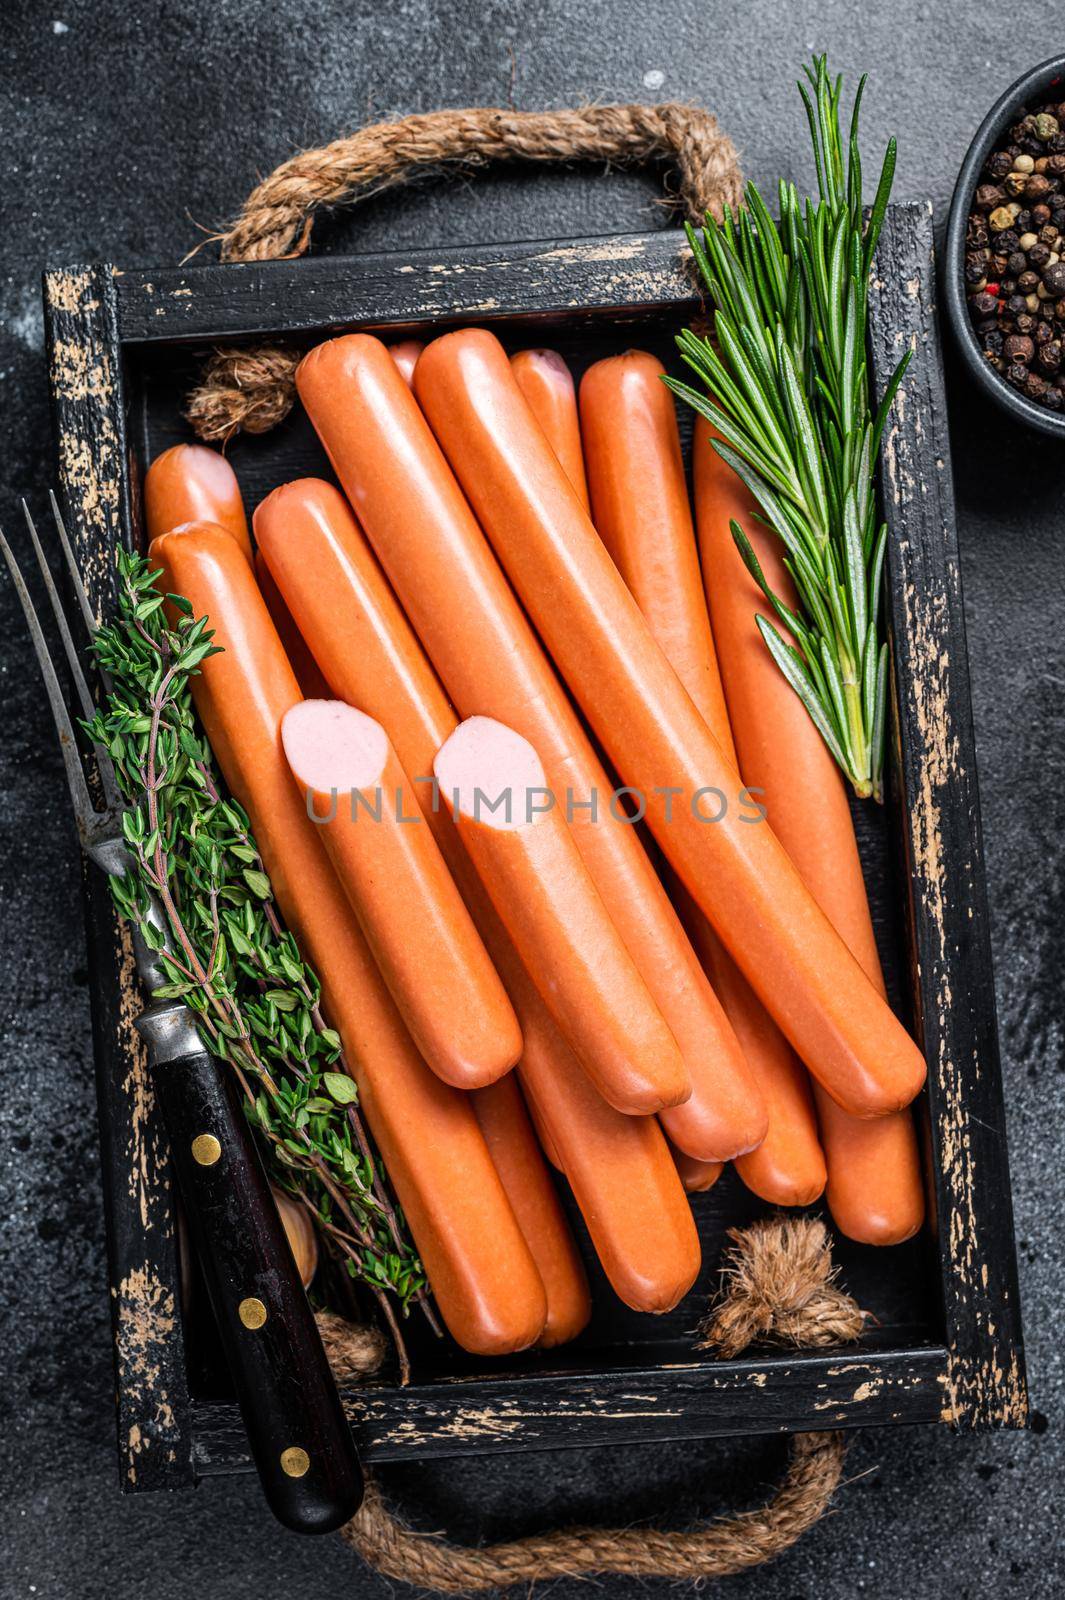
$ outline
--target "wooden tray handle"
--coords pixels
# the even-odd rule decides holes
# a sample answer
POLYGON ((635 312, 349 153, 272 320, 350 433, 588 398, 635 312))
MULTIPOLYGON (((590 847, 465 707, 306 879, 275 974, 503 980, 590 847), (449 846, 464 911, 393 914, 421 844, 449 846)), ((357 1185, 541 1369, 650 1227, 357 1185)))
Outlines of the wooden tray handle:
MULTIPOLYGON (((736 149, 709 112, 697 107, 668 103, 654 106, 632 104, 537 112, 484 108, 438 111, 370 125, 325 147, 293 156, 255 187, 232 226, 217 236, 222 261, 245 262, 295 258, 307 251, 317 212, 353 203, 431 171, 472 168, 505 161, 560 164, 602 162, 608 166, 638 166, 666 161, 677 171, 677 190, 668 196, 692 220, 700 223, 708 212, 720 219, 724 205, 739 206, 743 181, 736 149)), ((200 438, 222 443, 238 431, 265 433, 285 417, 294 399, 293 375, 298 355, 280 345, 255 349, 221 348, 210 358, 199 386, 190 395, 186 415, 200 438)))
MULTIPOLYGON (((414 1531, 389 1508, 376 1480, 368 1476, 364 1503, 340 1535, 361 1558, 385 1577, 437 1593, 471 1594, 531 1585, 547 1579, 621 1576, 699 1581, 741 1572, 781 1555, 826 1513, 841 1480, 847 1445, 840 1431, 798 1433, 790 1439, 788 1461, 781 1483, 762 1507, 679 1531, 649 1525, 555 1529, 522 1539, 480 1547, 461 1546, 438 1535, 414 1531)), ((697 1347, 731 1359, 753 1343, 777 1343, 796 1350, 849 1345, 859 1338, 867 1317, 837 1282, 826 1225, 816 1217, 778 1215, 732 1231, 722 1261, 722 1292, 699 1328, 697 1347)))

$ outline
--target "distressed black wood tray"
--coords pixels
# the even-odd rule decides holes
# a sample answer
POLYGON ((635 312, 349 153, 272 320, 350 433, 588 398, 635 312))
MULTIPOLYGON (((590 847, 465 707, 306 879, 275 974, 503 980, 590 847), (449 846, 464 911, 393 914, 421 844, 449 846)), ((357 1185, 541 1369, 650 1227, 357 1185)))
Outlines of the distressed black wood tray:
MULTIPOLYGON (((932 1221, 919 1240, 884 1252, 836 1241, 845 1282, 873 1318, 859 1348, 804 1357, 772 1351, 725 1363, 693 1352, 692 1329, 715 1280, 724 1231, 764 1210, 731 1174, 695 1202, 706 1258, 701 1283, 670 1317, 640 1317, 621 1307, 592 1263, 597 1313, 584 1336, 561 1352, 481 1363, 414 1332, 412 1386, 373 1381, 346 1397, 364 1456, 383 1459, 895 1423, 1024 1426, 1027 1406, 966 653, 942 374, 935 319, 931 219, 927 207, 892 208, 880 246, 871 303, 871 357, 881 385, 907 345, 916 352, 896 405, 882 466, 893 678, 892 800, 857 810, 860 841, 893 1001, 924 1043, 930 1077, 921 1108, 932 1221)), ((589 241, 488 246, 432 253, 126 273, 107 264, 52 271, 45 275, 46 320, 62 497, 94 602, 105 614, 112 603, 113 548, 139 540, 139 474, 152 455, 189 434, 180 405, 209 347, 276 336, 308 345, 335 331, 369 327, 396 336, 485 321, 511 346, 549 341, 579 370, 606 352, 638 343, 676 367, 673 334, 700 309, 682 233, 670 231, 589 241)), ((109 1249, 121 1478, 127 1490, 178 1486, 250 1465, 208 1318, 180 1295, 180 1242, 166 1144, 133 1020, 139 1005, 131 953, 100 878, 85 879, 109 1249)), ((250 506, 282 480, 329 469, 311 428, 298 410, 262 439, 237 439, 229 452, 250 506)))

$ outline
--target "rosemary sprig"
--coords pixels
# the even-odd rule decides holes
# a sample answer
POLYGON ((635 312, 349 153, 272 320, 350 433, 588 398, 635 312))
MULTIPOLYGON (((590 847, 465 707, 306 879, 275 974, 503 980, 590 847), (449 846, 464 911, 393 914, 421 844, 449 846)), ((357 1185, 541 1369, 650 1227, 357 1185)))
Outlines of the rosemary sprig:
POLYGON ((901 360, 874 417, 866 358, 868 276, 892 185, 897 145, 890 139, 873 204, 865 220, 858 129, 865 77, 855 95, 846 142, 841 131, 842 78, 830 80, 825 55, 805 69, 808 84, 799 84, 811 131, 820 197, 801 203, 795 184, 780 182, 778 223, 754 184, 746 186, 746 209, 707 221, 702 237, 687 227, 697 266, 715 305, 713 341, 687 329, 677 340, 681 355, 709 390, 709 397, 685 383, 666 381, 716 428, 715 448, 752 491, 764 523, 780 537, 800 604, 797 612, 771 590, 742 527, 732 521, 733 538, 787 637, 766 617, 757 618, 764 641, 859 796, 881 799, 888 659, 879 614, 886 527, 877 521, 874 470, 886 417, 910 355, 901 360))
POLYGON ((418 1301, 428 1313, 426 1281, 401 1213, 391 1199, 359 1115, 357 1088, 345 1068, 339 1035, 325 1025, 319 1006, 320 984, 279 919, 266 873, 242 808, 222 793, 210 749, 195 723, 189 684, 205 659, 216 651, 206 617, 194 620, 187 599, 169 596, 178 618, 169 625, 154 573, 142 557, 119 552, 119 614, 95 636, 94 653, 111 680, 110 692, 86 732, 111 755, 121 792, 129 804, 123 831, 136 869, 111 881, 116 904, 156 952, 166 983, 158 994, 182 999, 195 1013, 206 1049, 231 1065, 241 1085, 249 1117, 264 1146, 274 1180, 311 1213, 327 1244, 351 1277, 371 1287, 394 1336, 404 1375, 407 1363, 390 1295, 404 1311, 418 1301), (149 891, 163 904, 174 948, 168 953, 147 916, 149 891))

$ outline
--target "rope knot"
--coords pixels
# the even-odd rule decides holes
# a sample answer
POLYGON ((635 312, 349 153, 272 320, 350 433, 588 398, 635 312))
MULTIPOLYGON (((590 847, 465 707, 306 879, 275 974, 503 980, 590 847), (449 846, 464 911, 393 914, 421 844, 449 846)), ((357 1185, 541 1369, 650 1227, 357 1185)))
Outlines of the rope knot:
POLYGON ((732 1245, 724 1257, 722 1293, 698 1328, 697 1349, 711 1349, 724 1358, 735 1357, 754 1342, 769 1342, 804 1348, 851 1342, 860 1337, 866 1317, 854 1300, 837 1285, 827 1228, 818 1219, 778 1216, 754 1223, 749 1228, 728 1230, 732 1245))

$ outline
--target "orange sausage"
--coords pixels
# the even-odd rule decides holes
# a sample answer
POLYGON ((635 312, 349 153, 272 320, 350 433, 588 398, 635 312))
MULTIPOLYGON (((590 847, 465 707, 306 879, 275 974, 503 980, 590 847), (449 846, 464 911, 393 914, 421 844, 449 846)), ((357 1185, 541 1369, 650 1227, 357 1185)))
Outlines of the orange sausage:
POLYGON ((413 384, 414 369, 424 347, 423 342, 413 339, 409 339, 389 346, 389 354, 409 387, 413 384))
POLYGON ((415 373, 415 392, 534 625, 624 782, 641 792, 651 828, 668 859, 792 1044, 833 1097, 856 1115, 879 1116, 909 1103, 924 1082, 925 1064, 920 1052, 813 899, 769 826, 743 822, 742 809, 727 802, 736 792, 736 776, 653 637, 530 413, 496 337, 477 329, 444 335, 424 350, 415 373))
POLYGON ((480 1128, 515 1214, 543 1280, 547 1298, 547 1319, 538 1343, 544 1349, 571 1341, 587 1325, 591 1312, 591 1299, 585 1270, 556 1191, 546 1167, 517 1082, 510 1076, 470 1096, 480 1128))
POLYGON ((256 549, 254 559, 254 569, 258 585, 285 652, 294 671, 304 696, 309 699, 330 698, 329 688, 310 651, 286 605, 261 551, 256 549))
POLYGON ((671 1154, 686 1193, 706 1192, 716 1184, 723 1172, 723 1163, 715 1162, 698 1162, 675 1147, 671 1146, 671 1154))
POLYGON ((549 442, 569 481, 585 508, 589 508, 589 495, 574 382, 568 367, 561 357, 553 350, 531 349, 518 352, 511 357, 511 366, 518 385, 549 442))
POLYGON ((458 1343, 477 1354, 501 1354, 527 1347, 539 1338, 547 1313, 543 1284, 492 1162, 468 1097, 440 1082, 422 1061, 399 1018, 296 788, 280 748, 281 718, 301 696, 251 572, 231 536, 214 526, 199 523, 154 540, 149 558, 164 569, 170 590, 190 599, 195 615, 207 615, 224 652, 207 660, 192 686, 197 710, 228 786, 248 813, 283 916, 321 979, 324 1009, 341 1035, 365 1114, 435 1293, 441 1315, 458 1343))
POLYGON ((462 723, 436 755, 434 766, 444 803, 451 805, 461 839, 509 935, 522 955, 546 1005, 603 1098, 621 1112, 646 1115, 685 1098, 690 1089, 679 1050, 601 900, 563 816, 551 801, 542 764, 529 742, 494 720, 477 716, 462 723))
MULTIPOLYGON (((464 853, 447 806, 424 804, 423 811, 501 974, 521 1022, 525 1048, 517 1070, 524 1091, 546 1133, 545 1150, 567 1177, 601 1263, 616 1294, 634 1310, 669 1311, 690 1288, 701 1263, 698 1236, 664 1139, 654 1119, 629 1117, 612 1110, 594 1090, 551 1019, 464 853)), ((407 773, 431 777, 433 758, 457 725, 453 709, 342 495, 329 483, 303 479, 274 492, 255 511, 255 534, 336 693, 386 723, 407 773)))
POLYGON ((209 447, 196 444, 179 444, 164 451, 152 462, 146 474, 143 487, 145 516, 148 542, 188 522, 208 521, 224 528, 235 539, 250 563, 252 553, 243 501, 235 472, 224 456, 209 447))
POLYGON ((301 396, 409 617, 461 712, 491 714, 529 739, 540 756, 557 797, 572 795, 574 836, 604 903, 681 1049, 694 1089, 689 1101, 665 1114, 670 1137, 690 1154, 703 1159, 725 1158, 757 1144, 765 1133, 766 1111, 726 1019, 633 828, 610 810, 612 786, 468 508, 419 410, 378 340, 354 334, 318 347, 303 360, 297 378, 301 396), (599 802, 596 822, 588 813, 591 796, 599 802))
POLYGON ((422 814, 413 790, 380 723, 338 700, 311 700, 292 707, 282 720, 282 741, 286 759, 391 994, 423 1058, 442 1079, 458 1088, 474 1089, 494 1082, 512 1068, 521 1054, 522 1038, 515 1013, 422 814))
MULTIPOLYGON (((704 577, 743 776, 763 789, 770 823, 817 901, 881 994, 884 984, 844 782, 820 735, 767 652, 753 619, 768 606, 737 552, 728 523, 735 517, 751 540, 770 585, 792 607, 797 600, 776 539, 753 518, 754 505, 740 481, 712 447, 709 427, 698 421, 693 449, 695 499, 704 577)), ((916 1233, 924 1217, 924 1197, 915 1129, 909 1112, 867 1123, 845 1115, 829 1096, 814 1087, 828 1171, 827 1200, 834 1219, 843 1233, 864 1243, 894 1244, 916 1233)))
MULTIPOLYGON (((656 639, 733 768, 737 763, 702 582, 673 398, 661 380, 665 368, 647 352, 633 351, 595 363, 585 374, 580 389, 581 418, 595 526, 656 639)), ((730 1020, 768 1106, 770 1126, 759 1148, 737 1158, 736 1167, 748 1187, 773 1205, 806 1205, 817 1199, 826 1184, 826 1171, 806 1072, 706 920, 678 885, 681 917, 730 1020)))

